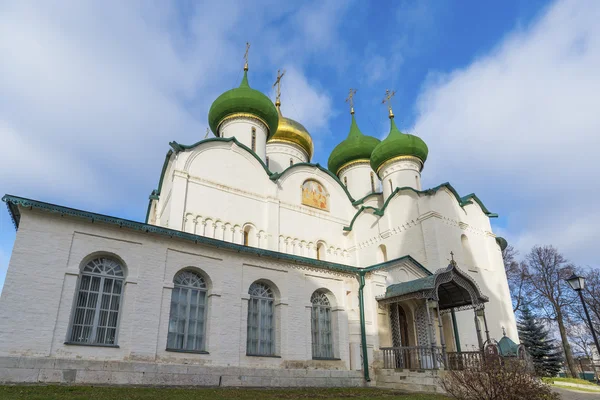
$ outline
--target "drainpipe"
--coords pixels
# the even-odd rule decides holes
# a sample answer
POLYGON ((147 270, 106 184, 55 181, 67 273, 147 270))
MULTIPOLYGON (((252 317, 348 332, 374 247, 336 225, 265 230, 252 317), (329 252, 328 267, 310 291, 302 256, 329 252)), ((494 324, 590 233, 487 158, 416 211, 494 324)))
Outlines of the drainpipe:
POLYGON ((364 308, 364 304, 363 289, 365 285, 365 271, 359 271, 357 276, 359 283, 359 307, 360 315, 361 337, 361 343, 362 347, 364 379, 370 383, 368 358, 366 336, 365 315, 364 308))

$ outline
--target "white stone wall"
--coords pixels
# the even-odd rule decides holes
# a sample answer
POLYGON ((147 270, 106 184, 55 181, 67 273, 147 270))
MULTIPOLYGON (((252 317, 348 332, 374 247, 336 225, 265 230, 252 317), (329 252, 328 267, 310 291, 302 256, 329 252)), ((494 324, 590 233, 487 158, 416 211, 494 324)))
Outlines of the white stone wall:
POLYGON ((360 199, 369 194, 381 191, 381 183, 377 175, 371 168, 369 161, 367 160, 363 162, 356 163, 342 169, 339 174, 339 177, 342 183, 346 184, 348 190, 354 199, 360 199))
POLYGON ((266 143, 268 136, 268 129, 266 125, 254 118, 235 117, 237 118, 226 119, 219 127, 219 136, 225 138, 234 137, 240 142, 252 150, 252 133, 255 132, 255 142, 254 151, 264 163, 266 160, 266 143))
POLYGON ((266 368, 316 368, 348 370, 350 365, 348 319, 349 308, 356 304, 347 304, 348 294, 357 295, 357 281, 353 276, 337 274, 276 261, 194 244, 183 241, 77 219, 23 209, 19 228, 0 304, 0 356, 39 357, 111 361, 132 361, 266 368), (74 345, 65 345, 67 338, 80 266, 94 255, 109 255, 122 260, 126 274, 119 321, 117 348, 74 345), (173 276, 182 268, 194 268, 208 281, 207 354, 192 354, 165 351, 173 276), (246 332, 248 291, 249 285, 258 280, 270 282, 276 293, 277 335, 276 344, 278 357, 246 357, 246 332), (326 290, 332 300, 336 327, 334 338, 336 361, 313 361, 311 348, 310 297, 316 289, 326 290))
MULTIPOLYGON (((291 254, 317 258, 317 245, 323 246, 325 260, 363 267, 409 255, 434 272, 448 265, 451 250, 461 269, 470 274, 490 300, 487 306, 488 325, 492 338, 501 339, 503 325, 513 340, 518 341, 516 325, 500 252, 488 218, 476 203, 461 207, 453 193, 443 188, 432 194, 418 194, 411 190, 403 190, 389 200, 383 216, 374 215, 374 208, 381 208, 396 187, 411 187, 420 191, 419 163, 407 160, 392 163, 381 171, 383 195, 369 197, 364 203, 354 207, 338 180, 314 167, 300 166, 289 169, 275 181, 270 180, 263 166, 250 154, 233 143, 210 142, 174 156, 172 194, 168 197, 162 192, 157 209, 169 201, 169 227, 226 240, 241 243, 243 226, 252 225, 256 236, 251 245, 291 254), (315 209, 301 204, 301 185, 307 179, 315 179, 325 187, 330 197, 329 211, 315 209), (463 236, 467 238, 471 250, 468 258, 463 249, 463 236), (352 230, 348 232, 342 229, 349 226, 353 220, 352 230), (366 208, 355 218, 361 206, 366 208)), ((368 170, 358 165, 344 172, 350 181, 349 188, 355 200, 371 190, 368 170), (354 191, 351 183, 356 181, 362 185, 354 191)), ((457 313, 463 349, 478 345, 471 311, 457 313)))
POLYGON ((268 160, 268 166, 271 172, 282 172, 293 164, 306 163, 310 161, 305 151, 298 146, 289 142, 279 141, 274 141, 272 142, 267 142, 266 149, 266 153, 268 160))
POLYGON ((385 163, 379 171, 379 176, 381 179, 384 197, 387 198, 396 187, 410 187, 421 191, 421 182, 420 165, 417 161, 409 159, 405 159, 393 162, 385 163))

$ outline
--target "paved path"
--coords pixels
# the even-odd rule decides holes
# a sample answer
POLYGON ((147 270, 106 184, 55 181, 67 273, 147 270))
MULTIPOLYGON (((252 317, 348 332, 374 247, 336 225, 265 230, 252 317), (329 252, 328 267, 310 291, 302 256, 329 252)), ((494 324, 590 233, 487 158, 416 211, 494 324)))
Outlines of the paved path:
POLYGON ((600 393, 592 393, 569 390, 570 389, 557 388, 556 386, 552 388, 555 392, 560 394, 563 400, 600 400, 600 393))

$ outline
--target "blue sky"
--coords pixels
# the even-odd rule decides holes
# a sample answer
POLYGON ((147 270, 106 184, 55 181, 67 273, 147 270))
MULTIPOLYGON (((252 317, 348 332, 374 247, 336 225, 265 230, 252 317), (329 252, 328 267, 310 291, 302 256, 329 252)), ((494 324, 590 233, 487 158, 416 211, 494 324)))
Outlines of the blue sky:
MULTIPOLYGON (((148 195, 156 186, 169 140, 189 144, 204 138, 210 104, 222 92, 240 83, 245 42, 250 41, 250 85, 274 97, 271 87, 278 68, 287 70, 282 86, 283 113, 305 124, 315 139, 315 161, 325 165, 331 149, 347 135, 350 120, 345 100, 349 87, 358 88, 355 109, 358 123, 364 133, 383 138, 390 126, 381 102, 386 88, 397 90, 393 105, 397 122, 404 131, 420 135, 430 147, 430 156, 423 172, 423 186, 432 187, 449 180, 462 195, 475 192, 499 218, 493 221, 495 231, 523 252, 535 244, 554 244, 578 265, 598 265, 595 248, 600 232, 600 212, 595 205, 600 195, 596 155, 600 149, 600 115, 598 111, 600 78, 600 1, 400 1, 374 2, 324 0, 301 2, 223 0, 215 3, 123 1, 0 2, 0 138, 0 191, 136 220, 144 219, 148 195)), ((4 206, 0 211, 0 286, 3 280, 16 233, 4 206)))

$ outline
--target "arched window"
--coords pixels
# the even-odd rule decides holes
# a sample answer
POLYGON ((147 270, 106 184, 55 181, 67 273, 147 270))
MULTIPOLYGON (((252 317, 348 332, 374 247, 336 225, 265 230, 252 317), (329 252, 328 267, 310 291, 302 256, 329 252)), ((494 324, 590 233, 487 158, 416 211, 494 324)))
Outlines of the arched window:
POLYGON ((383 244, 378 247, 377 258, 378 263, 380 263, 388 261, 387 250, 386 246, 383 244))
POLYGON ((256 128, 254 127, 252 127, 252 138, 251 145, 252 151, 256 151, 256 128))
POLYGON ((105 257, 100 257, 91 260, 83 267, 79 279, 75 307, 72 319, 69 342, 102 345, 115 345, 116 341, 120 307, 124 280, 124 271, 119 262, 111 258, 105 257))
POLYGON ((393 191, 393 186, 391 180, 387 180, 389 181, 390 191, 391 194, 393 191))
POLYGON ((461 241, 463 253, 463 258, 464 262, 471 271, 472 269, 477 267, 469 241, 468 237, 462 233, 461 237, 461 241))
POLYGON ((370 174, 370 180, 372 193, 375 193, 376 190, 375 185, 374 174, 372 171, 370 174))
POLYGON ((294 165, 293 164, 293 160, 294 159, 290 158, 289 163, 290 166, 294 165))
POLYGON ((243 244, 246 246, 250 245, 249 244, 249 230, 244 230, 243 235, 243 244))
POLYGON ((318 243, 317 246, 317 260, 325 260, 326 258, 325 254, 326 250, 324 244, 322 243, 318 243))
POLYGON ((266 165, 268 169, 269 167, 269 157, 266 157, 266 165))
POLYGON ((322 358, 333 358, 332 328, 331 307, 330 302, 326 294, 321 291, 315 291, 311 297, 312 308, 311 313, 312 352, 313 358, 319 359, 322 358))
POLYGON ((345 175, 344 177, 344 184, 347 188, 348 184, 347 178, 345 175))
POLYGON ((178 272, 174 279, 174 287, 172 292, 167 343, 167 350, 205 351, 205 331, 207 288, 204 278, 195 272, 187 270, 178 272))
POLYGON ((255 282, 250 286, 249 291, 250 298, 248 305, 247 338, 247 355, 260 355, 267 356, 275 354, 275 329, 274 306, 274 294, 272 289, 266 283, 255 282))

